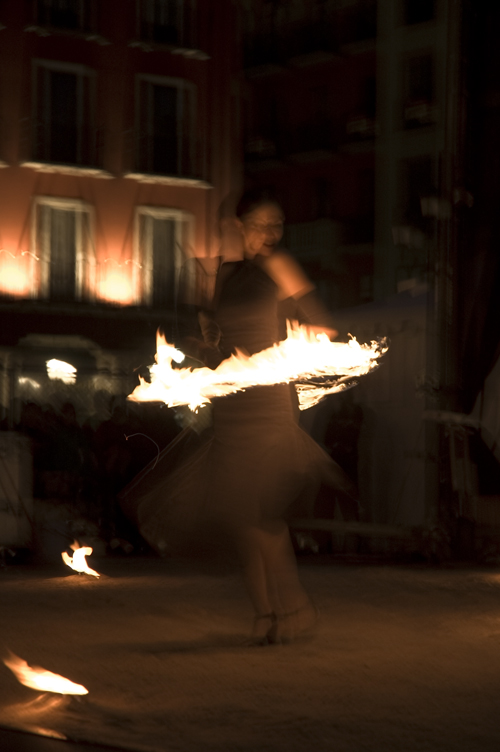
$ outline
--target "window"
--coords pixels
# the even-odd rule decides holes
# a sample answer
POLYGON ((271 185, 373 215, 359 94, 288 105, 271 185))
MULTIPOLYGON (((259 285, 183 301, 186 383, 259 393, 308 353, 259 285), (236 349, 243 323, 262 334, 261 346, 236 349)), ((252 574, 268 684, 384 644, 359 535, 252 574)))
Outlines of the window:
POLYGON ((411 128, 432 124, 436 118, 435 98, 434 61, 431 54, 423 54, 416 56, 412 56, 407 60, 405 68, 405 96, 403 118, 405 128, 411 128))
POLYGON ((195 85, 178 79, 169 79, 154 76, 142 77, 138 78, 137 107, 137 126, 136 155, 137 171, 141 172, 182 177, 195 177, 195 85))
POLYGON ((89 205, 77 200, 39 197, 34 201, 33 245, 39 264, 38 274, 33 274, 32 296, 47 298, 55 301, 68 302, 92 297, 94 287, 95 259, 92 240, 91 211, 89 205))
POLYGON ((161 44, 195 48, 195 36, 194 10, 195 0, 138 0, 137 5, 139 35, 142 40, 161 44))
POLYGON ((92 5, 91 0, 36 0, 35 11, 36 9, 36 23, 41 26, 47 26, 59 29, 79 31, 90 31, 92 27, 91 19, 92 5))
POLYGON ((194 224, 192 215, 181 210, 146 207, 139 207, 137 211, 136 233, 135 268, 142 269, 142 303, 160 308, 172 308, 175 304, 179 291, 179 284, 181 269, 193 245, 193 234, 194 224))
POLYGON ((96 165, 97 135, 93 125, 93 106, 95 78, 93 72, 82 66, 37 60, 34 67, 33 118, 33 158, 39 161, 70 165, 91 166, 96 165))
POLYGON ((356 0, 344 4, 346 5, 343 14, 344 18, 343 43, 349 43, 359 42, 375 38, 377 33, 377 0, 356 0))

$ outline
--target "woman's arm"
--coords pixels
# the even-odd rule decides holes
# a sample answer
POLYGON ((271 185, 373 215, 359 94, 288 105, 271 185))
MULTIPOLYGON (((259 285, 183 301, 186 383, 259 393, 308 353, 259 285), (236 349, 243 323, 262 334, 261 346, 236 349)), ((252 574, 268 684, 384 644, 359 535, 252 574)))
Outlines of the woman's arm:
POLYGON ((288 299, 293 300, 299 322, 308 325, 310 331, 314 333, 326 333, 331 338, 335 338, 338 334, 331 315, 317 294, 315 286, 308 278, 299 264, 286 251, 278 250, 263 259, 263 268, 276 284, 278 288, 278 299, 282 301, 288 299))
POLYGON ((278 299, 283 300, 287 298, 299 298, 303 295, 314 290, 315 286, 308 278, 299 264, 287 253, 280 249, 267 256, 261 257, 263 268, 276 284, 278 288, 278 299))

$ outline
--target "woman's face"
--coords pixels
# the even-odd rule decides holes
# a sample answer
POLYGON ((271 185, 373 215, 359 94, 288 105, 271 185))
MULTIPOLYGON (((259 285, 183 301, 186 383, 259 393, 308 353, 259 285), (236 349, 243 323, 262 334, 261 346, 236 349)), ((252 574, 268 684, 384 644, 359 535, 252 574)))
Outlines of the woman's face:
POLYGON ((263 204, 252 211, 243 217, 240 224, 243 237, 245 255, 252 258, 257 255, 270 255, 283 236, 283 224, 284 218, 281 209, 277 206, 273 204, 263 204))

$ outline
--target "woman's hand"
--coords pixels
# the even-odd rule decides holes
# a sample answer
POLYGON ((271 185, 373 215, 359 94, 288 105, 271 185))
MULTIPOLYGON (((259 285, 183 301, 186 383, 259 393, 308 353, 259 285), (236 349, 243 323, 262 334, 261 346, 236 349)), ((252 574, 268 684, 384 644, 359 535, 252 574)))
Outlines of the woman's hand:
POLYGON ((330 327, 306 324, 301 325, 305 328, 310 335, 326 334, 330 340, 334 340, 338 335, 338 331, 330 327))

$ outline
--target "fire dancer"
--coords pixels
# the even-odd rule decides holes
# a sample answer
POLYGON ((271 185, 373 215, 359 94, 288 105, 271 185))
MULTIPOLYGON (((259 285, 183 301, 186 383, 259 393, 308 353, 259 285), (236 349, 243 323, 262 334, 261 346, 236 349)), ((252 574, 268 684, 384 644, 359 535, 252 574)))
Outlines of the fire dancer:
MULTIPOLYGON (((322 480, 355 497, 355 490, 345 474, 298 425, 297 397, 293 385, 279 384, 271 386, 260 386, 213 400, 213 429, 210 438, 177 465, 176 471, 158 480, 132 490, 125 502, 130 510, 130 496, 135 496, 135 513, 142 535, 159 551, 197 528, 237 554, 255 613, 250 638, 252 645, 286 642, 314 628, 318 613, 300 582, 295 557, 285 517, 288 508, 299 499, 313 499, 322 480)), ((213 368, 238 349, 254 355, 285 338, 285 318, 294 318, 334 338, 337 334, 330 317, 300 266, 279 245, 283 232, 284 215, 279 202, 268 192, 251 192, 242 196, 232 220, 226 220, 232 239, 229 250, 217 260, 215 284, 209 305, 198 312, 199 329, 176 344, 186 353, 213 368)))

